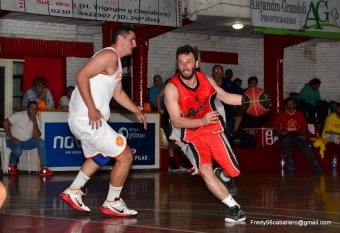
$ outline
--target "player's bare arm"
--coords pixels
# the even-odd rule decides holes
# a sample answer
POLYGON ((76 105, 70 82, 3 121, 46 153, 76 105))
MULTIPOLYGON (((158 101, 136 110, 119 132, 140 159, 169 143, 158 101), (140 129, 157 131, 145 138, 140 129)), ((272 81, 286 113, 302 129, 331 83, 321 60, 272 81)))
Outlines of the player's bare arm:
POLYGON ((7 138, 15 143, 19 143, 20 142, 19 139, 16 138, 12 136, 10 129, 11 125, 12 125, 9 119, 8 118, 4 120, 3 123, 4 130, 6 134, 7 138))
POLYGON ((131 100, 122 88, 122 84, 123 83, 119 82, 113 93, 113 97, 116 101, 118 103, 126 109, 134 113, 141 124, 142 122, 144 126, 144 129, 147 129, 147 124, 145 115, 142 112, 131 100))
POLYGON ((164 98, 167 109, 171 120, 174 126, 178 128, 196 128, 210 124, 214 124, 218 122, 219 113, 217 111, 213 111, 209 113, 207 113, 204 117, 200 119, 196 119, 186 118, 181 116, 180 105, 179 107, 178 101, 179 97, 177 88, 174 84, 170 83, 168 83, 165 88, 165 93, 164 98))
POLYGON ((207 76, 207 77, 209 81, 217 92, 217 98, 224 102, 225 103, 231 105, 240 105, 242 104, 241 99, 242 101, 242 95, 229 93, 225 91, 217 85, 214 79, 210 77, 207 76))
POLYGON ((76 77, 77 83, 80 93, 89 112, 89 124, 92 125, 92 128, 96 128, 101 127, 101 120, 102 116, 99 110, 95 106, 91 93, 90 88, 90 84, 89 80, 93 77, 102 72, 107 73, 105 74, 111 75, 115 73, 118 67, 118 57, 116 53, 112 51, 108 50, 104 50, 100 52, 88 62, 82 68, 77 74, 76 77))

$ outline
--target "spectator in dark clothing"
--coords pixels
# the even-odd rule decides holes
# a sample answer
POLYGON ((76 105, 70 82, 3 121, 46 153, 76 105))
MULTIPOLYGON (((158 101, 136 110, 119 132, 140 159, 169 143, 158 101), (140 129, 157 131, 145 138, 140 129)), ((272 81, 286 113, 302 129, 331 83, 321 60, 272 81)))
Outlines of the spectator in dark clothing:
MULTIPOLYGON (((220 65, 214 65, 212 71, 212 76, 216 82, 218 86, 219 86, 225 91, 229 93, 237 94, 241 94, 241 96, 244 92, 243 89, 238 86, 232 81, 229 79, 223 78, 223 67, 220 65)), ((232 118, 232 108, 233 106, 222 103, 224 106, 225 111, 226 123, 225 135, 226 135, 229 140, 230 137, 232 132, 236 131, 238 128, 241 121, 238 122, 235 121, 234 127, 236 125, 236 129, 236 130, 234 130, 232 118), (236 123, 238 124, 237 126, 236 123)), ((241 106, 236 106, 238 107, 243 109, 244 108, 240 105, 241 106)), ((241 119, 242 121, 242 117, 241 115, 241 119)))
MULTIPOLYGON (((233 77, 233 71, 231 69, 227 69, 225 72, 225 78, 229 80, 231 80, 233 77)), ((223 76, 223 73, 222 74, 223 76)))
POLYGON ((241 87, 242 85, 242 80, 238 78, 237 78, 233 80, 235 84, 241 87))

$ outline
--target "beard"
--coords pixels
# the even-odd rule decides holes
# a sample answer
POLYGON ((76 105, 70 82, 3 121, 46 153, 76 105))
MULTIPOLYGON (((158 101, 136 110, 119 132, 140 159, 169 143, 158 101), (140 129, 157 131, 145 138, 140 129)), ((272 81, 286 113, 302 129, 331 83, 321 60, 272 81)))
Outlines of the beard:
POLYGON ((195 67, 191 70, 187 69, 181 70, 179 70, 180 77, 186 80, 188 80, 192 79, 195 73, 196 69, 195 67), (185 75, 184 72, 187 71, 192 71, 187 75, 185 75))
POLYGON ((295 108, 287 108, 287 110, 289 113, 293 113, 295 110, 295 108))

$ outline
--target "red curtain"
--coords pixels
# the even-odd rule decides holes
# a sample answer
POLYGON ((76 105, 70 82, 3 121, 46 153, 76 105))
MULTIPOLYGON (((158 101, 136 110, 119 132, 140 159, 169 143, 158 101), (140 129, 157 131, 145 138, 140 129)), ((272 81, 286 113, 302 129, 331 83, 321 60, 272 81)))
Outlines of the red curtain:
POLYGON ((57 110, 60 98, 64 95, 65 90, 66 86, 65 69, 66 69, 65 64, 65 58, 45 57, 30 56, 26 56, 25 59, 24 69, 23 86, 23 95, 27 89, 33 86, 33 82, 34 78, 39 77, 44 77, 46 81, 46 86, 51 92, 54 99, 54 105, 57 110))

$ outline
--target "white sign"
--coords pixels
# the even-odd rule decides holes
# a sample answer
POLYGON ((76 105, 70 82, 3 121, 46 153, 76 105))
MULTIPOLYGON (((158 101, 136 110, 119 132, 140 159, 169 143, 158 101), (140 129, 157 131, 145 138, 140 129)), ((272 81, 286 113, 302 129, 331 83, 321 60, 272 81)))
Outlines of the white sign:
POLYGON ((0 9, 10 11, 54 16, 105 21, 109 21, 139 24, 156 25, 180 27, 182 22, 181 15, 181 0, 1 0, 0 9))
POLYGON ((251 10, 253 31, 257 33, 289 35, 294 35, 316 37, 331 38, 340 39, 340 21, 339 17, 340 11, 340 0, 302 0, 298 1, 294 0, 250 0, 250 6, 251 10))

